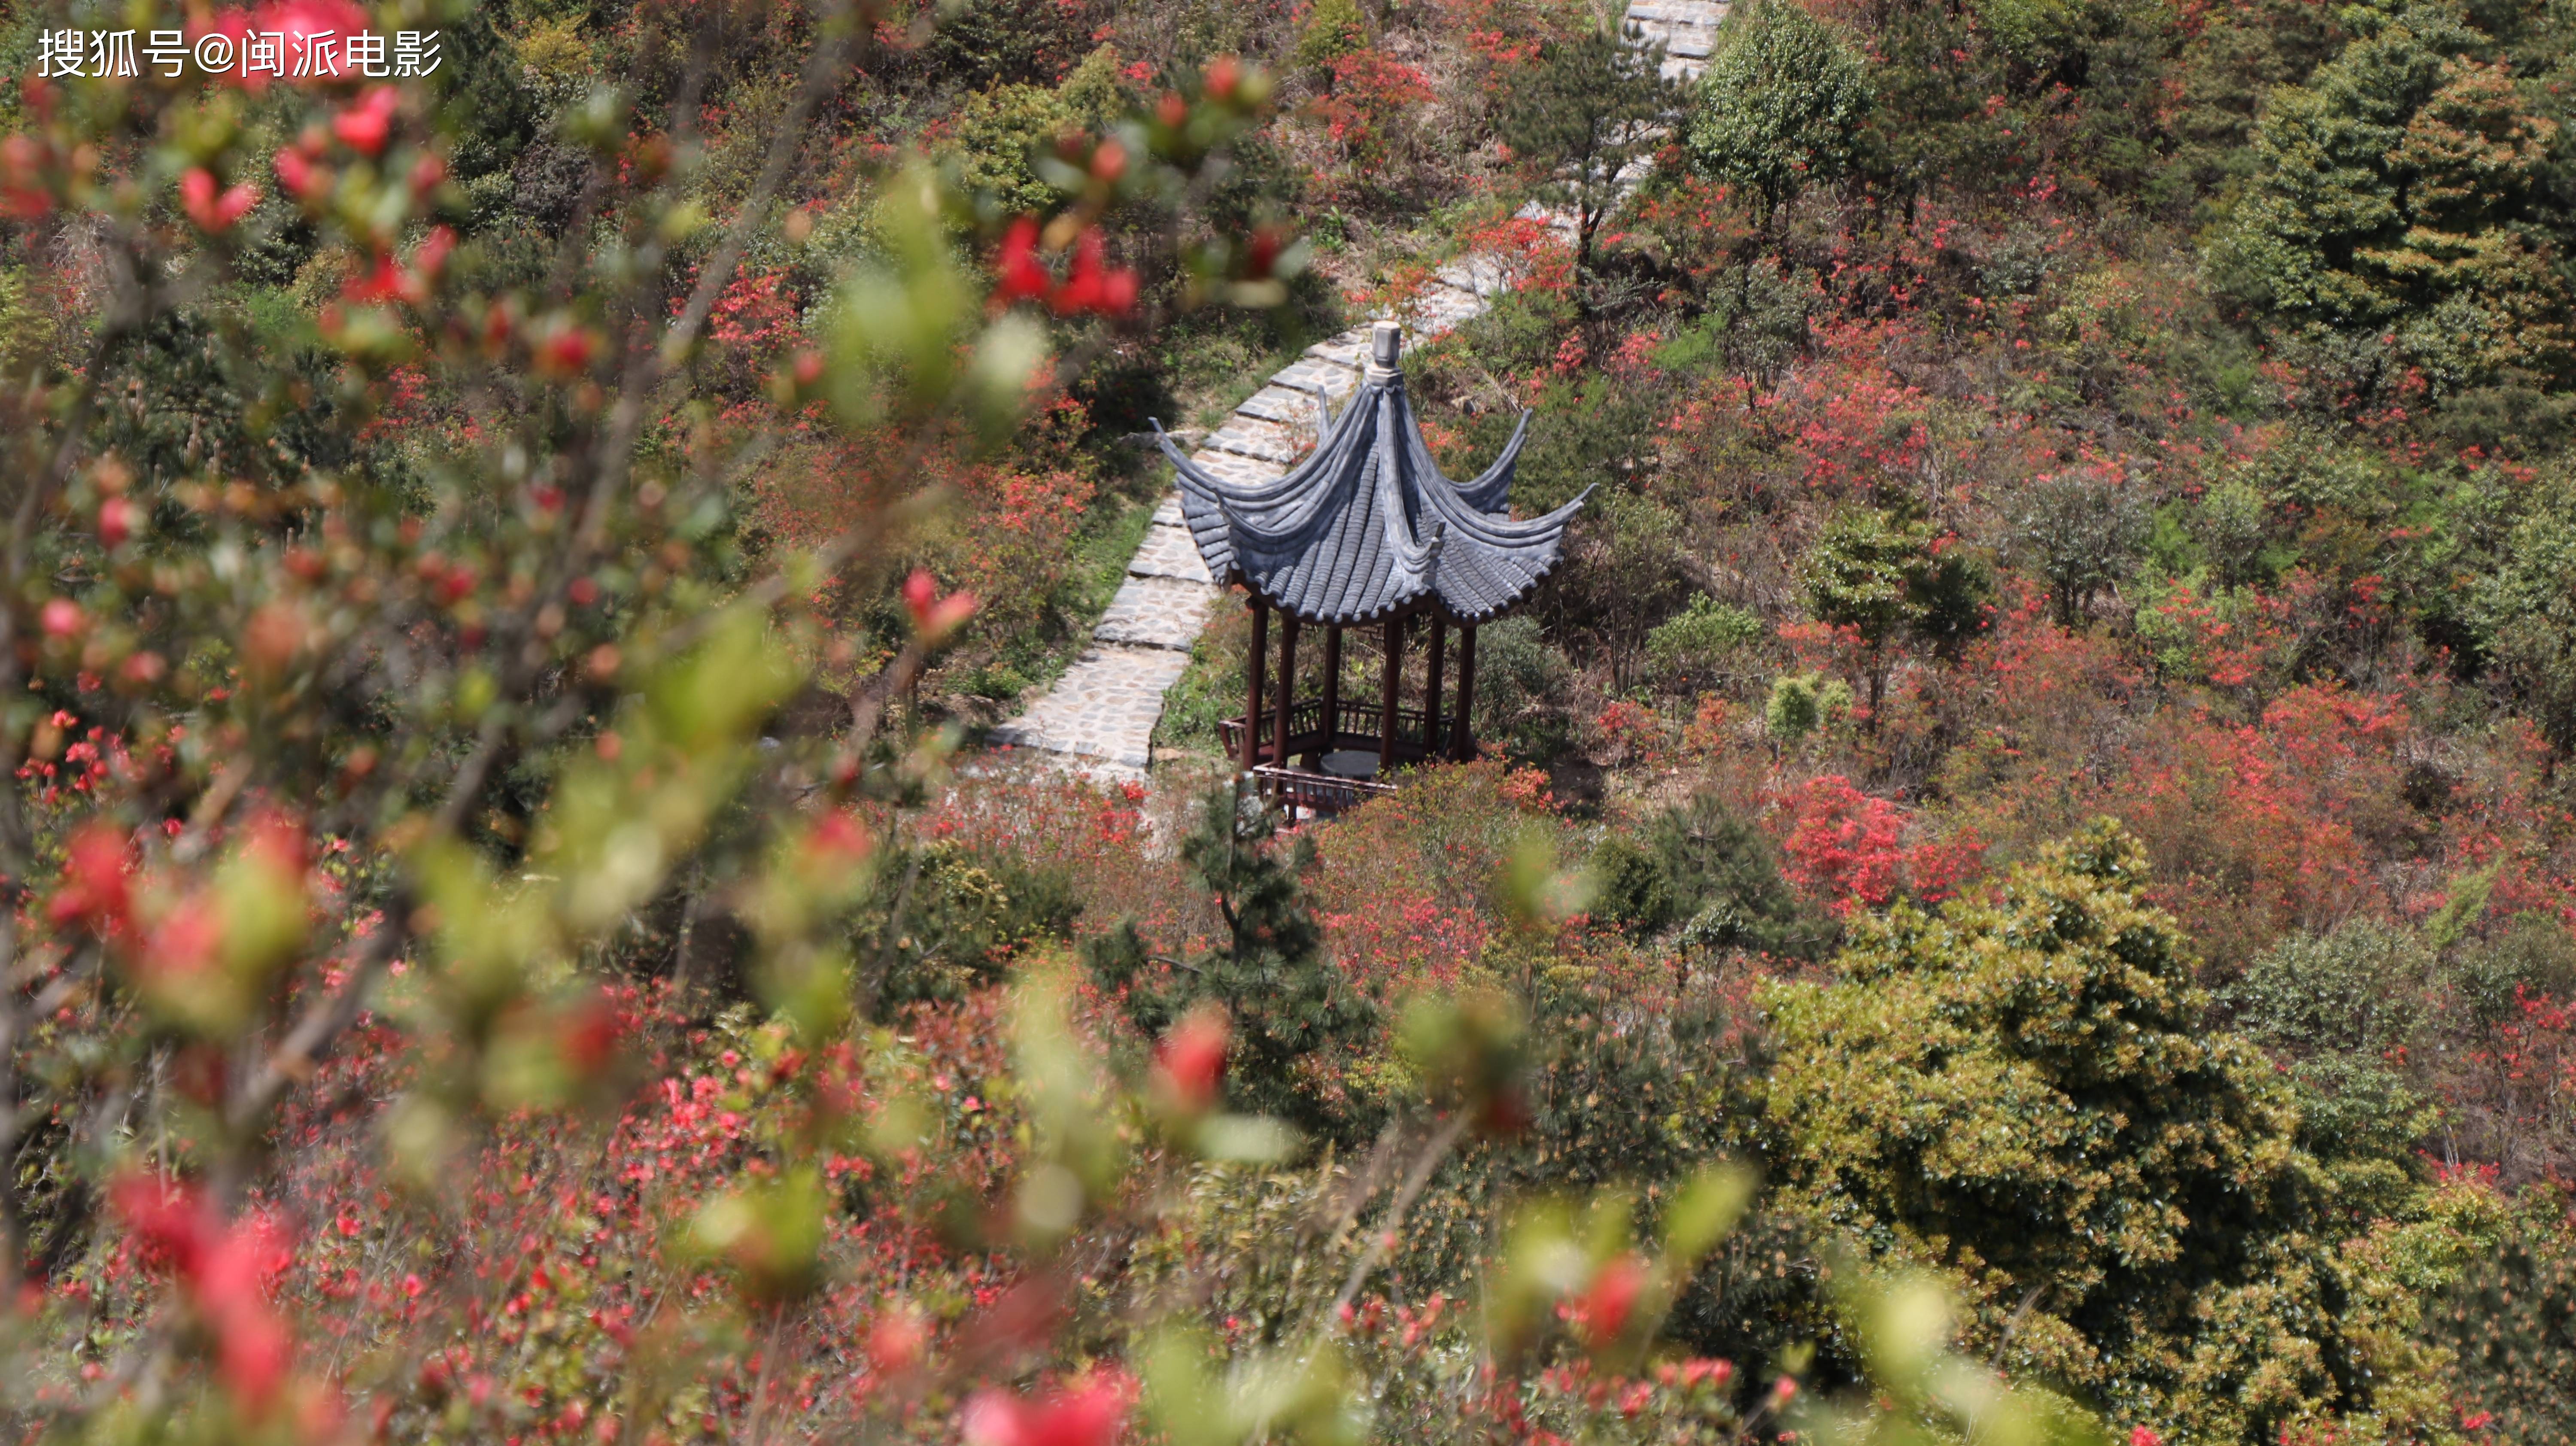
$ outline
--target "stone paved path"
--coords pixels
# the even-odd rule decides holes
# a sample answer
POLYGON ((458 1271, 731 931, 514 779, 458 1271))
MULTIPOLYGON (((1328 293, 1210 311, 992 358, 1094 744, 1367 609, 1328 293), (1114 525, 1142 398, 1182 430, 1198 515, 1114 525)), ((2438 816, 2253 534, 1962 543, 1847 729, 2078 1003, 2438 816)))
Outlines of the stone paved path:
MULTIPOLYGON (((1221 598, 1181 521, 1177 491, 1165 497, 1087 649, 1049 691, 989 736, 994 745, 1033 750, 1103 782, 1143 781, 1165 694, 1186 669, 1191 648, 1221 598)), ((1271 376, 1191 457, 1194 464, 1229 477, 1258 481, 1279 476, 1317 442, 1318 397, 1337 407, 1357 387, 1369 331, 1364 323, 1311 346, 1298 360, 1271 376)), ((1413 342, 1428 341, 1479 315, 1510 281, 1502 266, 1490 257, 1470 257, 1446 267, 1401 309, 1413 342)), ((1631 0, 1625 18, 1667 45, 1666 73, 1688 80, 1701 74, 1727 6, 1722 0, 1631 0)))

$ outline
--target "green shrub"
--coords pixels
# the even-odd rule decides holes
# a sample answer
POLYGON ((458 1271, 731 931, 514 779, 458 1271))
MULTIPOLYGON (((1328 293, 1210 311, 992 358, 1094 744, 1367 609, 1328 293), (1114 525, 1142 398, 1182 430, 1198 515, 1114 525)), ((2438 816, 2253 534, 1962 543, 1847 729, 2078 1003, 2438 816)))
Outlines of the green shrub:
POLYGON ((2433 969, 2432 957, 2412 931, 2357 917, 2325 936, 2300 935, 2285 939, 2249 963, 2242 978, 2227 993, 2227 1002, 2239 1028, 2269 1045, 2301 1052, 2346 1051, 2375 1055, 2411 1037, 2422 1022, 2424 991, 2433 969))
POLYGON ((1758 615, 1700 593, 1694 595, 1685 610, 1653 628, 1646 637, 1646 653, 1659 672, 1670 679, 1686 684, 1707 679, 1741 649, 1765 636, 1768 630, 1758 615))
POLYGON ((2546 995, 2563 999, 2576 994, 2576 935, 2551 913, 2532 911, 2514 916, 2493 936, 2461 948, 2448 970, 2453 987, 2474 1023, 2489 1028, 2521 1017, 2519 995, 2546 995))
POLYGON ((886 891, 862 912, 852 938, 853 955, 880 1008, 927 1000, 957 1000, 971 989, 998 982, 1007 963, 1036 942, 1068 938, 1081 907, 1066 876, 1034 868, 1009 854, 978 855, 950 840, 915 847, 885 863, 886 891))
POLYGON ((2074 628, 2095 596, 2121 580, 2146 542, 2152 518, 2140 490, 2078 474, 2044 481, 2026 487, 2011 505, 2010 519, 2017 548, 2047 584, 2059 625, 2074 628))
POLYGON ((1481 627, 1477 635, 1476 721, 1480 742, 1524 759, 1554 757, 1572 747, 1573 723, 1568 707, 1574 670, 1564 654, 1546 637, 1536 619, 1523 615, 1481 627))
POLYGON ((2288 1073, 2300 1113, 2298 1144, 2319 1161, 2333 1187, 2336 1207, 2349 1225, 2366 1226, 2371 1220, 2396 1217, 2407 1210, 2420 1187, 2415 1147, 2439 1126, 2439 1111, 2429 1100, 2407 1087, 2398 1074, 2370 1058, 2349 1054, 2328 1054, 2295 1063, 2288 1073))
POLYGON ((1305 69, 1322 69, 1330 66, 1333 61, 1366 48, 1368 44, 1368 32, 1355 0, 1315 0, 1296 41, 1295 63, 1305 69))
POLYGON ((34 370, 53 360, 59 330, 52 317, 32 293, 30 270, 15 266, 0 269, 0 371, 13 377, 34 370))
POLYGON ((1777 851, 1765 834, 1717 797, 1703 794, 1653 817, 1634 839, 1616 834, 1595 853, 1596 915, 1636 935, 1650 935, 1679 926, 1681 943, 1704 948, 1739 948, 1797 955, 1813 950, 1828 934, 1824 921, 1812 915, 1781 878, 1777 851))
POLYGON ((2479 1420, 2485 1439, 2517 1443, 2562 1443, 2576 1438, 2576 1255, 2564 1241, 2527 1233, 2508 1239, 2496 1254, 2474 1261, 2427 1322, 2429 1337, 2453 1353, 2444 1373, 2461 1407, 2463 1424, 2479 1420))
POLYGON ((1854 141, 1871 101, 1868 62, 1845 32, 1788 0, 1765 0, 1737 11, 1721 29, 1720 42, 1704 76, 1697 108, 1686 130, 1686 145, 1696 165, 1716 178, 1755 193, 1766 217, 1809 185, 1836 181, 1856 160, 1854 141))
POLYGON ((2576 498, 2562 476, 2531 490, 2535 505, 2516 523, 2496 569, 2476 581, 2470 612, 2486 647, 2544 735, 2562 756, 2576 752, 2576 498))
POLYGON ((1070 107, 1053 90, 1029 85, 1003 85, 962 99, 939 155, 957 166, 961 183, 969 191, 988 197, 1004 213, 1041 212, 1050 207, 1057 193, 1039 174, 1033 160, 1036 151, 1077 126, 1070 107))
POLYGON ((2147 879, 2140 845, 2103 823, 2012 871, 1994 896, 1950 902, 1934 915, 1904 905, 1864 930, 1837 959, 1847 983, 1776 983, 1760 994, 1777 1058, 1766 1099, 1783 1177, 1818 1226, 1848 1233, 1873 1256, 1951 1269, 1981 1306, 1971 1335, 2012 1365, 2012 1372, 2095 1394, 2118 1419, 2157 1420, 2200 1440, 2259 1440, 2352 1389, 2345 1347, 2335 1332, 2332 1264, 2309 1236, 2313 1167, 2295 1146, 2296 1106, 2270 1065, 2242 1039, 2209 1031, 2208 995, 2192 983, 2194 960, 2175 920, 2141 900, 2147 879))
POLYGON ((1765 705, 1765 723, 1771 737, 1783 744, 1794 744, 1848 716, 1855 697, 1847 683, 1812 673, 1800 675, 1785 675, 1775 680, 1765 705))

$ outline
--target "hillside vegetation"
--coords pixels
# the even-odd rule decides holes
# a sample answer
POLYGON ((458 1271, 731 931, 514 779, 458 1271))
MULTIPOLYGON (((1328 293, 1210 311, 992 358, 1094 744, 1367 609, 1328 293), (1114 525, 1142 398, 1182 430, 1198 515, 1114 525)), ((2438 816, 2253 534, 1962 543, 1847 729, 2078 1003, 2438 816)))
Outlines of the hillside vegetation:
MULTIPOLYGON (((273 0, 248 12, 28 4, 0 21, 0 1015, 0 1419, 28 1442, 1453 1442, 2566 1443, 2576 1415, 2576 12, 2555 1, 1748 0, 1688 82, 1590 0, 273 0), (1077 655, 1168 481, 1143 435, 1210 426, 1308 342, 1392 309, 1467 255, 1505 277, 1486 312, 1407 356, 1408 388, 1444 468, 1472 476, 1532 412, 1515 507, 1594 496, 1532 606, 1479 635, 1483 753, 1338 818, 1289 826, 1220 781, 1214 725, 1244 694, 1244 610, 1221 605, 1165 715, 1152 785, 1096 788, 980 746, 1077 655), (127 25, 214 38, 437 31, 429 75, 119 74, 85 39, 127 25)), ((1375 696, 1375 640, 1352 633, 1349 696, 1375 696)))

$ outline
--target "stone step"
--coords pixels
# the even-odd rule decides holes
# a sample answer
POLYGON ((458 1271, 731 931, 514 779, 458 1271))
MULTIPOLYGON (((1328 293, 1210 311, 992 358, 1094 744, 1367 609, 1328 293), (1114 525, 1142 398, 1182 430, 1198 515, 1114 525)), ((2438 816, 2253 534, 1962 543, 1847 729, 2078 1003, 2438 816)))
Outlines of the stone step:
POLYGON ((1646 40, 1663 42, 1668 56, 1703 60, 1710 55, 1714 47, 1715 31, 1704 27, 1655 22, 1639 26, 1646 40))
POLYGON ((1164 695, 1188 667, 1188 653, 1165 648, 1102 646, 1084 652, 1050 691, 1023 715, 994 729, 989 740, 998 745, 1099 760, 1124 768, 1142 770, 1150 765, 1151 739, 1162 710, 1164 695))
POLYGON ((1275 479, 1285 473, 1286 468, 1279 463, 1231 451, 1204 449, 1192 454, 1189 460, 1203 471, 1227 480, 1252 483, 1275 479))
POLYGON ((1713 28, 1725 19, 1729 6, 1719 0, 1632 0, 1627 9, 1625 18, 1630 21, 1657 22, 1713 28))
POLYGON ((1180 494, 1175 490, 1162 499, 1151 519, 1151 526, 1186 526, 1180 494))
POLYGON ((1130 561, 1127 571, 1132 576, 1174 578, 1205 585, 1213 585, 1213 580, 1192 536, 1185 527, 1177 525, 1156 525, 1149 528, 1145 539, 1130 561))
POLYGON ((1236 409, 1237 414, 1295 429, 1302 427, 1309 436, 1315 434, 1318 415, 1316 399, 1311 392, 1269 383, 1236 409))
POLYGON ((1309 346, 1304 353, 1305 357, 1335 363, 1355 369, 1365 364, 1371 341, 1370 327, 1364 325, 1349 329, 1309 346))
POLYGON ((1172 650, 1186 655, 1203 629, 1218 592, 1210 584, 1168 577, 1131 575, 1124 580, 1093 632, 1096 643, 1172 650))
POLYGON ((1284 470, 1311 446, 1312 432, 1300 437, 1289 426, 1246 415, 1239 412, 1206 438, 1205 445, 1208 449, 1280 464, 1284 470))
POLYGON ((1360 377, 1357 365, 1308 355, 1268 378, 1271 385, 1323 396, 1337 406, 1358 388, 1360 377))

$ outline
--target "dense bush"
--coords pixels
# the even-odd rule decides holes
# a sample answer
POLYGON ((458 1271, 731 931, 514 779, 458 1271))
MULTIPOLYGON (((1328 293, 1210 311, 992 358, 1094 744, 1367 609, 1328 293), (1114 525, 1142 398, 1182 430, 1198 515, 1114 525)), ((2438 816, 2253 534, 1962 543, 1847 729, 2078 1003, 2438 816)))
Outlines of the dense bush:
POLYGON ((2539 1442, 2567 1439, 2576 1429, 2576 1264, 2566 1240, 2520 1236, 2506 1240, 2493 1256, 2473 1263, 2432 1314, 2432 1337, 2453 1351, 2446 1371, 2463 1405, 2462 1427, 2494 1432, 2496 1439, 2539 1442))
POLYGON ((1859 124, 1872 102, 1866 61, 1846 35, 1795 3, 1759 3, 1745 8, 1712 58, 1686 138, 1695 161, 1710 173, 1757 196, 1765 220, 1808 187, 1838 180, 1853 165, 1859 124))
POLYGON ((2302 1052, 2341 1052, 2376 1057, 2409 1044, 2419 1025, 2434 972, 2432 956, 2410 932, 2374 920, 2356 919, 2324 937, 2299 936, 2284 940, 2247 965, 2242 978, 2229 990, 2228 1001, 2239 1029, 2266 1043, 2302 1052))
POLYGON ((2255 1439, 2367 1388, 2333 1329, 2341 1285, 2313 1225, 2313 1164, 2296 1148, 2294 1102, 2248 1043, 2207 1029, 2208 1000, 2172 918, 2142 903, 2143 859, 2136 843, 2106 824, 2015 868, 1990 900, 1952 902, 1933 915, 1905 908, 1862 930, 1837 960, 1844 983, 1772 986, 1763 997, 1776 1056, 1767 1109, 1782 1170, 1820 1229, 1850 1232, 1873 1257, 1943 1266, 1979 1304, 1976 1334, 2023 1373, 2105 1398, 2121 1416, 2157 1418, 2209 1438, 2255 1439))
POLYGON ((1809 912, 1781 878, 1778 852, 1773 842, 1719 798, 1703 795, 1655 815, 1635 837, 1613 836, 1595 852, 1597 912, 1608 921, 1646 936, 1677 927, 1681 941, 1691 947, 1799 955, 1815 951, 1828 934, 1824 921, 1809 912))

